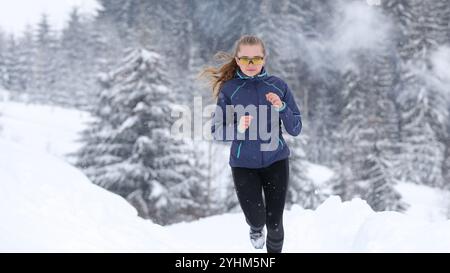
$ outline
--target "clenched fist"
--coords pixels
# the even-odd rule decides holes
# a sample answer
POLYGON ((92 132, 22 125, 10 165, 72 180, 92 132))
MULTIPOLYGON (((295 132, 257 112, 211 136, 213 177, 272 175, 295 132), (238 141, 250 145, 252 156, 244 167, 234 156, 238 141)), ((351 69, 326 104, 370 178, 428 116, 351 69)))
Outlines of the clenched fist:
POLYGON ((275 107, 280 108, 282 106, 282 102, 279 96, 276 94, 272 92, 270 92, 266 94, 266 99, 274 105, 275 107))
POLYGON ((242 116, 240 119, 238 127, 238 131, 242 133, 243 131, 244 133, 246 129, 249 128, 250 125, 253 118, 253 116, 249 115, 244 115, 246 116, 242 116))

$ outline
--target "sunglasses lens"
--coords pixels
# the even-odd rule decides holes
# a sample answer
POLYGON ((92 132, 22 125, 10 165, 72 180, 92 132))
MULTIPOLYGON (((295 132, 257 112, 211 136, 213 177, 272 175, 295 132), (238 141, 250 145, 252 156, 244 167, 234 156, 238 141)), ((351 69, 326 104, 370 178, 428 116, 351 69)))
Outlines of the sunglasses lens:
POLYGON ((248 65, 251 62, 256 65, 259 65, 263 63, 263 57, 258 57, 250 58, 243 57, 239 58, 240 63, 244 65, 248 65))
POLYGON ((248 65, 250 61, 250 59, 248 58, 242 57, 244 58, 241 58, 239 59, 241 64, 246 65, 248 65))
POLYGON ((255 65, 259 65, 262 64, 263 60, 263 58, 261 57, 255 57, 254 59, 253 57, 253 62, 255 65))

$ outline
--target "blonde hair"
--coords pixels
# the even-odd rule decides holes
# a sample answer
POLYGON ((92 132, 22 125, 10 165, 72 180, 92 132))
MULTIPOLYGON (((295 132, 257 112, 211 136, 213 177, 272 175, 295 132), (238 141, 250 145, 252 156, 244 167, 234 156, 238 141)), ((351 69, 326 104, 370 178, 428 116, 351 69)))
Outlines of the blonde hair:
POLYGON ((240 50, 240 45, 259 45, 262 47, 263 55, 266 56, 266 50, 263 41, 259 38, 255 36, 251 35, 243 35, 235 44, 234 51, 233 55, 227 52, 219 51, 214 55, 214 59, 215 59, 223 63, 220 67, 207 67, 202 70, 198 77, 208 76, 209 80, 209 84, 212 91, 213 98, 217 100, 222 84, 227 81, 233 78, 235 73, 238 68, 235 58, 240 50))

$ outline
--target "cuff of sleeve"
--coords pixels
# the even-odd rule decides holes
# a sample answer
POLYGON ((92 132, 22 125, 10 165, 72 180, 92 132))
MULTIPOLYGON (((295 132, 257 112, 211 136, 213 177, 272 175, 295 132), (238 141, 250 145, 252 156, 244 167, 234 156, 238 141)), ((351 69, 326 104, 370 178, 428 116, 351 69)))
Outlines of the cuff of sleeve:
POLYGON ((278 108, 276 107, 275 106, 275 110, 279 112, 283 111, 286 107, 286 104, 283 100, 282 102, 282 106, 278 108))
POLYGON ((237 130, 239 133, 243 133, 247 130, 246 129, 240 126, 239 127, 238 125, 237 130))

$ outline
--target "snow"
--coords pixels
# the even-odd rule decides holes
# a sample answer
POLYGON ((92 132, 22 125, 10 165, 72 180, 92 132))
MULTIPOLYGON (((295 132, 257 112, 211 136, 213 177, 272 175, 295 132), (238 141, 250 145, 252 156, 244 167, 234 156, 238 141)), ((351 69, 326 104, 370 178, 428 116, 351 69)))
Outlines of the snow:
POLYGON ((80 171, 57 158, 53 156, 36 151, 30 150, 10 141, 0 140, 1 153, 0 158, 0 191, 2 195, 0 202, 0 218, 2 222, 0 229, 0 251, 31 251, 46 252, 79 251, 87 252, 96 251, 168 251, 173 249, 166 237, 166 231, 160 226, 153 224, 138 217, 136 210, 132 207, 122 198, 91 183, 80 171))
MULTIPOLYGON (((83 117, 88 117, 85 113, 45 106, 25 105, 5 101, 0 104, 0 123, 2 127, 0 134, 0 217, 0 252, 203 252, 265 252, 253 249, 248 237, 248 228, 242 213, 231 213, 210 217, 187 223, 180 223, 164 227, 138 217, 135 209, 122 198, 93 184, 77 169, 70 165, 63 155, 78 146, 73 143, 77 131, 85 126, 83 117)), ((333 195, 314 211, 295 206, 284 212, 285 234, 284 252, 450 252, 450 221, 445 218, 446 195, 440 191, 408 183, 400 183, 397 187, 411 207, 405 214, 394 212, 374 212, 365 201, 358 199, 345 202, 333 195)), ((308 173, 317 185, 323 185, 331 175, 331 171, 321 165, 309 164, 308 173)))
POLYGON ((332 178, 333 174, 334 174, 332 170, 324 166, 319 165, 311 163, 307 163, 307 170, 306 175, 313 181, 316 186, 324 186, 326 182, 327 182, 332 178))
POLYGON ((405 213, 415 218, 433 222, 446 220, 447 211, 450 206, 448 193, 442 190, 428 187, 423 185, 419 185, 410 183, 402 182, 397 185, 396 188, 402 195, 403 200, 407 203, 412 205, 410 209, 405 213))
POLYGON ((4 129, 2 133, 2 138, 22 145, 32 150, 44 152, 63 158, 67 153, 75 151, 81 145, 75 141, 79 138, 78 134, 84 127, 82 125, 92 119, 88 113, 74 110, 65 109, 58 107, 18 103, 5 100, 0 100, 0 123, 4 129))

